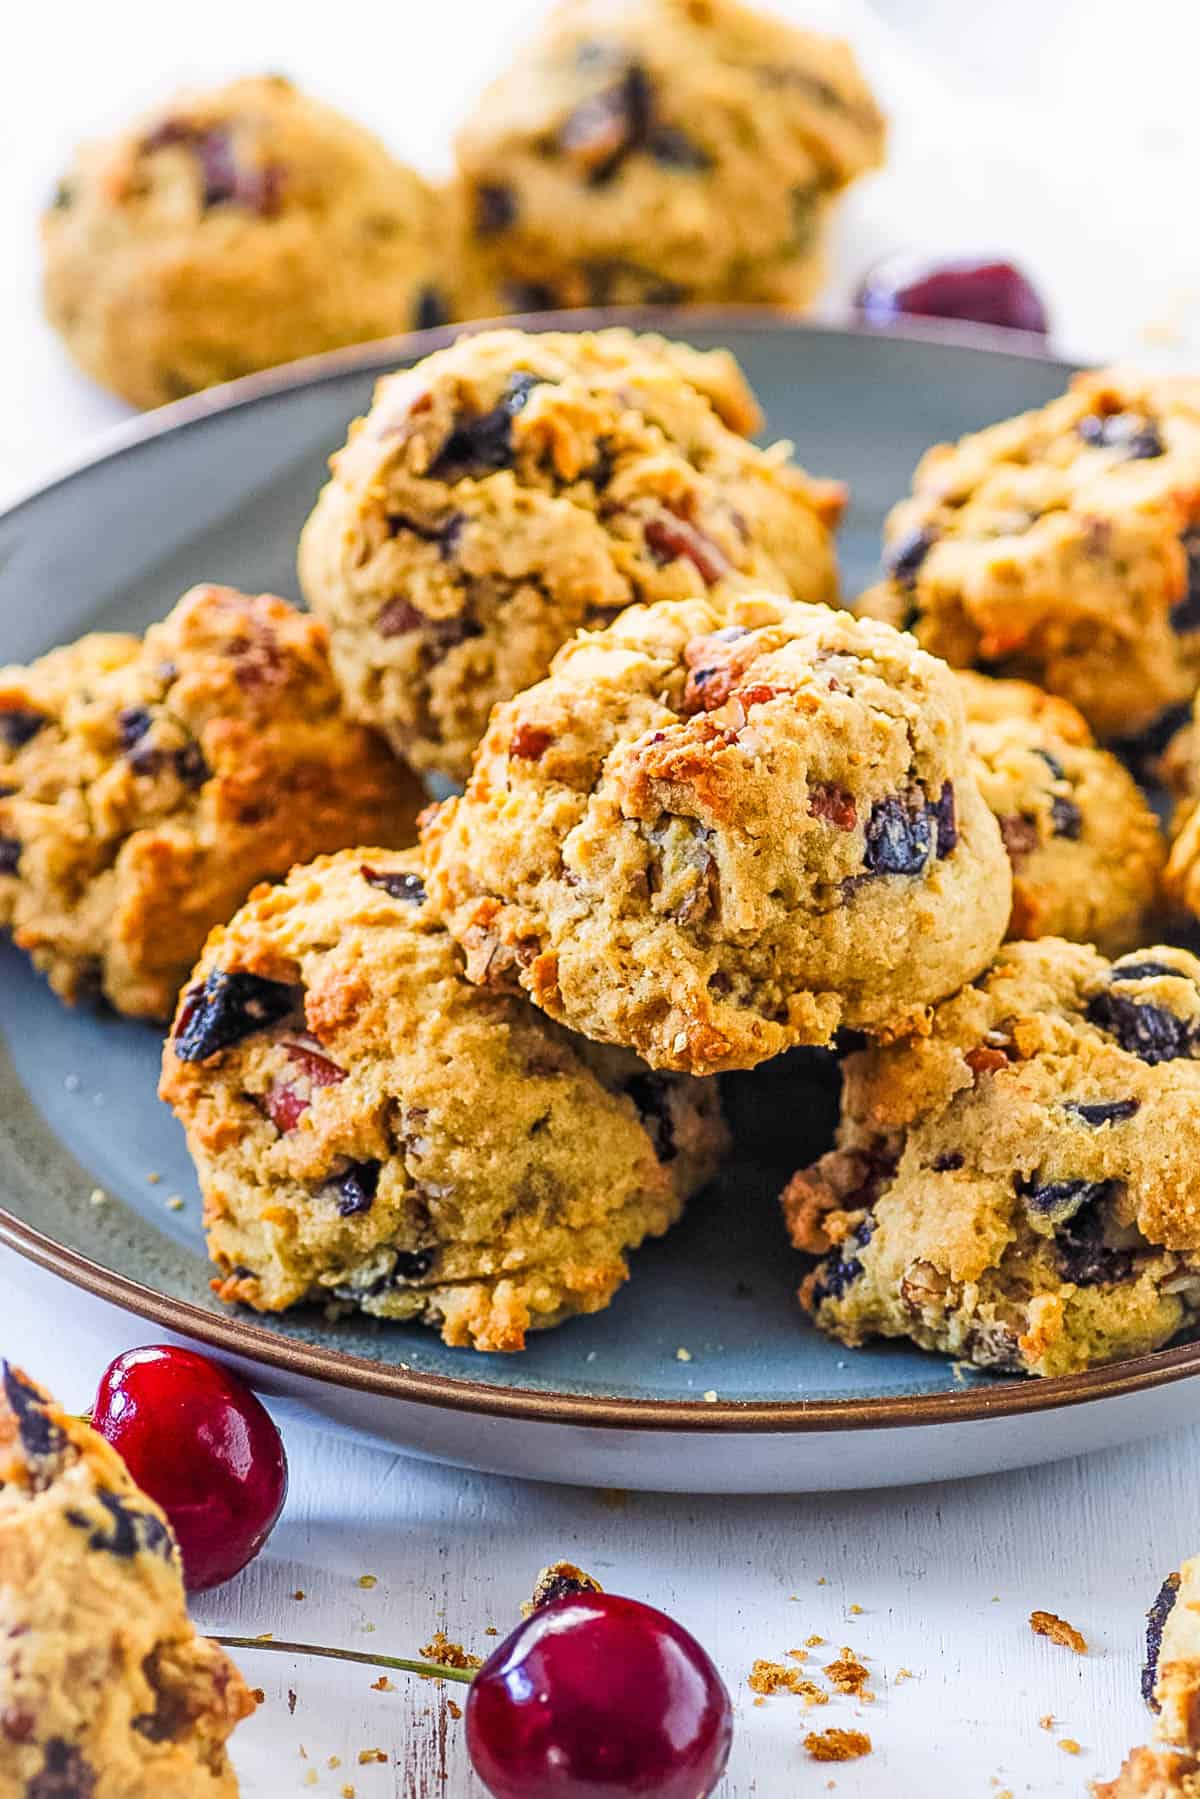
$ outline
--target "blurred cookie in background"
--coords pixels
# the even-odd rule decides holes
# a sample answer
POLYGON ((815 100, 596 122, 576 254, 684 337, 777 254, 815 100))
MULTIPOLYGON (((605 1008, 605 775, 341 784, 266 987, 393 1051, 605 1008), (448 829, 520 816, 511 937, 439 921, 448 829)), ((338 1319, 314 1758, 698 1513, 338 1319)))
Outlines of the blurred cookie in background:
POLYGON ((822 285, 825 229, 839 191, 884 160, 885 121, 848 47, 729 0, 564 0, 483 95, 456 142, 468 247, 467 304, 476 314, 711 299, 807 305, 822 285))
POLYGON ((83 370, 136 405, 148 408, 234 377, 335 347, 443 323, 450 315, 435 191, 360 125, 300 92, 282 76, 242 79, 211 92, 178 96, 117 138, 82 146, 43 219, 44 299, 48 316, 83 370))

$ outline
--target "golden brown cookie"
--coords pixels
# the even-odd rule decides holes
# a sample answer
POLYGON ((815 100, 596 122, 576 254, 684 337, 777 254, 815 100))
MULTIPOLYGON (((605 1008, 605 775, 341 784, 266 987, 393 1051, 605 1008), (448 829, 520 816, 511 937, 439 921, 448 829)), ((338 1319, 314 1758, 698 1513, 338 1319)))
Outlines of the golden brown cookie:
POLYGON ((1191 701, 1200 680, 1200 380, 1111 369, 1076 376, 1067 393, 1049 405, 928 451, 915 471, 912 496, 894 508, 885 526, 885 581, 861 597, 855 609, 913 631, 924 648, 956 665, 1025 678, 1075 703, 1102 740, 1136 736, 1172 706, 1191 701))
POLYGON ((705 299, 808 303, 821 285, 825 231, 838 192, 883 159, 885 123, 848 47, 731 0, 562 0, 484 94, 456 140, 472 306, 483 313, 705 299))
POLYGON ((418 769, 464 779, 492 706, 542 678, 555 651, 580 628, 602 626, 632 602, 720 592, 756 579, 816 600, 836 596, 832 532, 844 495, 836 484, 811 480, 787 460, 786 445, 759 451, 739 434, 757 423, 756 404, 732 358, 617 329, 582 335, 494 332, 471 337, 380 383, 370 415, 355 426, 301 539, 300 572, 306 598, 330 628, 333 659, 351 713, 377 726, 418 769))
POLYGON ((1088 947, 1047 939, 1006 945, 987 974, 935 1009, 928 1032, 847 1058, 837 1149, 793 1179, 784 1196, 784 1213, 796 1246, 823 1257, 801 1288, 801 1298, 822 1330, 854 1346, 874 1336, 904 1337, 982 1366, 1051 1376, 1155 1349, 1200 1314, 1200 963, 1179 948, 1152 948, 1110 963, 1088 947))
POLYGON ((292 863, 363 839, 400 845, 412 840, 422 795, 417 781, 371 733, 343 718, 322 625, 276 598, 203 585, 193 589, 143 637, 93 634, 28 666, 0 669, 0 921, 66 1001, 97 988, 115 1009, 136 1016, 166 1018, 211 926, 228 918, 257 880, 281 877, 292 863))
POLYGON ((486 993, 466 982, 459 952, 427 905, 420 857, 364 848, 297 868, 281 886, 259 890, 226 929, 214 933, 182 1002, 165 1054, 161 1093, 184 1123, 205 1196, 206 1224, 222 1297, 273 1312, 306 1300, 341 1303, 380 1318, 429 1322, 450 1345, 519 1351, 529 1331, 605 1307, 628 1274, 625 1252, 674 1223, 687 1197, 714 1174, 724 1138, 715 1083, 656 1076, 630 1055, 575 1040, 518 998, 486 993))
POLYGON ((1011 904, 1010 869, 969 765, 961 696, 951 672, 891 629, 766 594, 713 602, 697 599, 629 609, 606 631, 581 636, 559 652, 545 681, 495 709, 465 792, 427 817, 431 895, 466 950, 470 977, 492 989, 527 992, 546 1011, 589 1037, 633 1048, 654 1065, 698 1073, 752 1066, 796 1043, 827 1043, 841 1024, 879 1032, 899 1029, 985 966, 1003 935, 1011 904))
POLYGON ((225 1748, 229 1734, 256 1706, 238 1671, 217 1644, 197 1635, 187 1616, 179 1555, 169 1524, 158 1506, 137 1488, 117 1453, 82 1420, 66 1414, 17 1368, 0 1364, 0 1793, 7 1799, 236 1799, 239 1788, 225 1748))
POLYGON ((218 382, 335 347, 442 323, 451 315, 450 274, 439 200, 419 174, 396 161, 375 136, 273 75, 240 80, 213 91, 178 95, 115 139, 82 147, 43 219, 44 299, 48 316, 86 373, 139 406, 153 406, 218 382))
POLYGON ((1081 714, 1068 703, 1021 682, 992 680, 964 670, 958 677, 966 705, 969 743, 982 796, 997 818, 1013 870, 1014 904, 1008 935, 1014 938, 1057 936, 1095 944, 1107 954, 1118 954, 1146 939, 1148 921, 1157 901, 1166 848, 1157 819, 1136 783, 1115 756, 1097 746, 1081 714))

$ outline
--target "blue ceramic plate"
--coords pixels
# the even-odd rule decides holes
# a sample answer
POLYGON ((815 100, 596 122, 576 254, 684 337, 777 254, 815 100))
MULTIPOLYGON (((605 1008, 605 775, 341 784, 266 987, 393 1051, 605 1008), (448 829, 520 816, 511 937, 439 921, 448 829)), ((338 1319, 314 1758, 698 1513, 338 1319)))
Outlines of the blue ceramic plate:
MULTIPOLYGON (((740 1141, 736 1164, 671 1237, 637 1254, 632 1279, 607 1312, 535 1338, 523 1356, 506 1358, 447 1349, 420 1327, 328 1320, 318 1310, 265 1321, 221 1307, 209 1294, 198 1191, 179 1127, 155 1097, 160 1041, 155 1029, 62 1007, 10 946, 0 958, 0 1235, 36 1261, 183 1337, 205 1341, 246 1364, 260 1383, 296 1394, 337 1420, 435 1456, 554 1478, 709 1488, 856 1484, 1031 1460, 1166 1423, 1144 1393, 1172 1387, 1200 1365, 1200 1351, 1174 1350, 1098 1375, 1037 1384, 969 1374, 944 1359, 893 1344, 850 1355, 809 1328, 793 1299, 800 1270, 782 1232, 774 1197, 789 1169, 827 1145, 835 1076, 820 1054, 804 1054, 728 1083, 740 1141), (1062 1407, 1079 1410, 1074 1431, 1061 1429, 1062 1407)), ((296 597, 295 540, 349 420, 366 409, 377 374, 437 347, 448 334, 432 333, 324 358, 172 406, 122 430, 105 453, 28 498, 0 520, 0 661, 25 660, 88 629, 144 628, 194 582, 209 579, 296 597)), ((728 345, 764 401, 771 435, 791 438, 805 467, 847 480, 854 496, 840 545, 847 593, 873 576, 882 519, 926 445, 1051 398, 1070 371, 1015 338, 1016 350, 974 336, 826 331, 758 313, 691 314, 652 321, 702 346, 728 345)))

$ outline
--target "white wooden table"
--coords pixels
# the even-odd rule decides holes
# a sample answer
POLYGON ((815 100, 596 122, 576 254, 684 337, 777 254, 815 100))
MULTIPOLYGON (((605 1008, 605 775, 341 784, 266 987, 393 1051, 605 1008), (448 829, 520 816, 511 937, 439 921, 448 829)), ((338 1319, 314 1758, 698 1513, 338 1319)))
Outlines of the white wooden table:
MULTIPOLYGON (((994 1480, 842 1498, 686 1499, 557 1489, 447 1471, 347 1443, 284 1416, 293 1480, 286 1514, 263 1557, 237 1582, 196 1605, 203 1626, 412 1654, 438 1624, 482 1652, 512 1623, 538 1565, 562 1554, 681 1618, 714 1653, 736 1698, 737 1739, 723 1799, 815 1793, 908 1798, 1078 1793, 1147 1732, 1136 1689, 1141 1615, 1164 1573, 1200 1545, 1199 1428, 1165 1441, 994 1480), (814 1633, 865 1656, 876 1676, 872 1707, 841 1698, 815 1713, 785 1695, 756 1706, 745 1677, 756 1656, 778 1658, 814 1633), (800 1748, 805 1731, 833 1724, 867 1729, 875 1752, 859 1763, 818 1768, 800 1748), (1088 1636, 1086 1660, 1029 1633, 1033 1607, 1060 1612, 1088 1636)), ((1138 0, 1138 36, 1120 0, 1014 0, 997 10, 918 0, 825 0, 820 15, 844 14, 898 121, 892 170, 853 198, 841 238, 836 293, 876 253, 911 242, 1008 246, 1036 269, 1054 304, 1061 343, 1083 355, 1137 354, 1200 364, 1200 260, 1185 201, 1200 163, 1200 131, 1188 114, 1200 35, 1194 10, 1171 0, 1138 0)), ((8 44, 0 145, 0 500, 72 455, 124 410, 71 373, 36 314, 32 216, 70 142, 181 79, 282 66, 375 123, 407 154, 436 167, 454 110, 535 5, 529 0, 441 0, 437 9, 342 4, 332 39, 328 15, 270 0, 253 8, 223 0, 185 10, 114 0, 102 8, 26 8, 8 44)), ((252 1799, 354 1790, 359 1799, 467 1799, 480 1793, 441 1691, 397 1676, 395 1692, 372 1691, 372 1673, 248 1654, 242 1662, 267 1702, 238 1736, 236 1760, 252 1799), (359 1766, 359 1750, 379 1747, 388 1761, 359 1766)), ((148 1334, 141 1326, 0 1252, 0 1344, 73 1405, 84 1405, 106 1360, 148 1334)))

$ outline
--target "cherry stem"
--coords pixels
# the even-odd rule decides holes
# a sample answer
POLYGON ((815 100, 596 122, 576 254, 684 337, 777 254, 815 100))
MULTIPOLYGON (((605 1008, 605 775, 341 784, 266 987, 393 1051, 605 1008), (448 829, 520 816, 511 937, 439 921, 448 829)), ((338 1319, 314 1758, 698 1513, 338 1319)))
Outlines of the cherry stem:
POLYGON ((363 1665, 407 1672, 426 1678, 450 1680, 462 1684, 470 1684, 474 1676, 474 1670, 458 1668, 430 1661, 414 1660, 260 1637, 243 1637, 218 1635, 211 1639, 226 1648, 244 1650, 260 1650, 333 1659, 363 1665))

